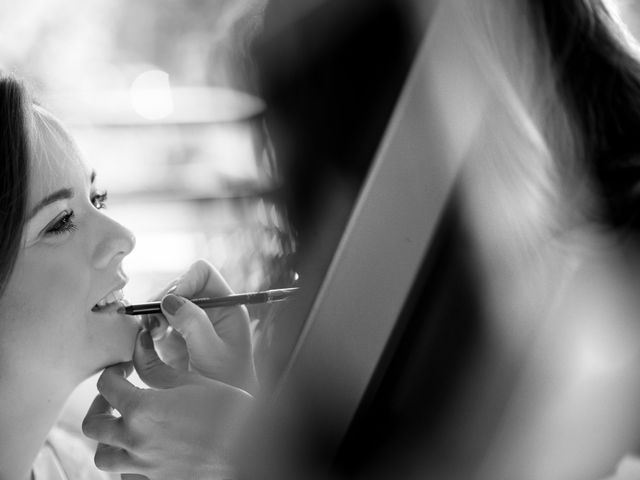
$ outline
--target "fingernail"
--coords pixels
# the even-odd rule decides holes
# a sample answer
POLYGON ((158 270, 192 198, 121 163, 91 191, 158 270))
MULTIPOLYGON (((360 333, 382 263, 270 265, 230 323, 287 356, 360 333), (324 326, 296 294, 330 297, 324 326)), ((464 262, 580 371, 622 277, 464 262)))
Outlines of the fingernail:
POLYGON ((154 344, 149 332, 143 330, 140 334, 140 341, 143 347, 144 348, 149 350, 154 348, 154 344))
POLYGON ((171 294, 169 294, 163 298, 162 303, 162 308, 171 315, 175 315, 176 313, 185 302, 184 298, 171 294))
POLYGON ((177 283, 168 289, 166 295, 171 294, 177 290, 178 285, 177 283))
POLYGON ((159 327, 161 323, 159 317, 156 315, 151 315, 149 319, 147 330, 153 334, 153 330, 158 328, 159 327))

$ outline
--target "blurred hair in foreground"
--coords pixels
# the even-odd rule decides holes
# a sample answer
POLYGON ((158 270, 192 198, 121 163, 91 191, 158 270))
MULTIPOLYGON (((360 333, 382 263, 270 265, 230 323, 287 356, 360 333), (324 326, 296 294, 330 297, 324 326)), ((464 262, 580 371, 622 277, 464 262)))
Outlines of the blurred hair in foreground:
MULTIPOLYGON (((411 432, 410 444, 390 445, 369 458, 370 466, 358 478, 388 477, 398 457, 392 450, 405 448, 412 478, 504 480, 521 479, 562 480, 602 478, 612 473, 620 459, 640 446, 640 307, 635 292, 640 279, 640 251, 637 240, 639 203, 637 194, 640 117, 640 69, 629 37, 598 0, 444 0, 436 3, 422 47, 427 61, 413 66, 426 78, 423 107, 435 105, 428 128, 441 132, 442 144, 433 147, 448 154, 439 157, 432 152, 417 152, 426 162, 441 157, 462 165, 454 194, 461 207, 465 232, 471 239, 483 320, 468 369, 457 384, 438 433, 440 449, 430 451, 430 432, 411 432)), ((412 372, 414 382, 424 381, 424 371, 412 372)))
MULTIPOLYGON (((464 38, 459 48, 474 60, 487 91, 483 118, 468 151, 462 179, 469 224, 477 241, 486 305, 487 327, 493 340, 493 374, 478 375, 468 394, 488 388, 503 389, 500 420, 484 439, 488 447, 479 464, 478 479, 570 479, 601 478, 613 472, 620 458, 640 446, 638 360, 640 351, 639 306, 635 292, 640 276, 639 251, 635 232, 638 203, 632 192, 639 178, 633 163, 640 150, 636 140, 640 117, 640 71, 629 38, 600 1, 580 0, 565 2, 509 0, 477 2, 463 0, 441 3, 441 29, 447 23, 464 38), (502 382, 496 372, 512 371, 514 383, 502 382)), ((483 413, 475 398, 466 407, 483 413)))

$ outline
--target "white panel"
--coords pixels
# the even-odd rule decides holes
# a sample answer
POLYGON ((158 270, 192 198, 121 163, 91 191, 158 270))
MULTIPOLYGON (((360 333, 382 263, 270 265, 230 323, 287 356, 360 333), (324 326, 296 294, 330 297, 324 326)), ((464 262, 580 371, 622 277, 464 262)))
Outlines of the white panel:
POLYGON ((360 197, 310 314, 279 389, 280 394, 304 384, 305 397, 326 405, 326 413, 335 434, 336 445, 325 445, 329 450, 337 448, 361 400, 423 260, 452 187, 462 157, 482 115, 484 91, 473 70, 473 62, 454 39, 455 33, 440 28, 437 18, 421 47, 360 197))

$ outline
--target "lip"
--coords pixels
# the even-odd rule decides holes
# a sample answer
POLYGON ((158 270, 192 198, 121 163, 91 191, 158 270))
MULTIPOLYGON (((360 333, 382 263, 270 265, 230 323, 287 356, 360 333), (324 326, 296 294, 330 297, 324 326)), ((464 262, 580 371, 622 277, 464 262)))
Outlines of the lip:
POLYGON ((127 305, 125 304, 127 303, 120 301, 113 303, 96 311, 92 307, 92 312, 96 314, 110 314, 117 313, 117 310, 122 307, 127 305))
POLYGON ((126 306, 130 303, 125 300, 109 304, 109 306, 99 311, 92 311, 93 315, 98 315, 98 317, 93 317, 102 322, 106 321, 115 320, 117 319, 118 324, 125 325, 129 325, 130 327, 139 329, 143 328, 142 321, 140 316, 133 316, 122 314, 117 311, 120 307, 126 306))
POLYGON ((116 310, 126 304, 122 300, 114 303, 107 307, 103 308, 98 311, 94 311, 94 308, 99 300, 103 298, 113 291, 122 290, 126 287, 129 279, 125 278, 117 284, 108 290, 91 305, 90 310, 94 313, 109 313, 113 310, 116 310))

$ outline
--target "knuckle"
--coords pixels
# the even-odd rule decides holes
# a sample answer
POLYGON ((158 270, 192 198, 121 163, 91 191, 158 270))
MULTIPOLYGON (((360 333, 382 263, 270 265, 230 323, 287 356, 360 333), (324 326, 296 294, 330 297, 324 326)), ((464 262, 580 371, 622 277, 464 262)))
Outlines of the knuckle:
POLYGON ((126 410, 126 415, 123 415, 123 419, 136 420, 142 419, 149 408, 150 408, 148 396, 149 391, 135 390, 132 394, 127 401, 126 410), (147 395, 143 394, 147 393, 147 395))
POLYGON ((138 451, 140 449, 141 443, 140 439, 130 431, 126 430, 125 434, 123 435, 122 442, 123 444, 129 451, 134 452, 138 451))
POLYGON ((128 378, 129 376, 133 371, 133 364, 131 361, 127 361, 120 364, 118 364, 119 371, 119 375, 123 377, 124 378, 128 378))
POLYGON ((104 372, 98 379, 96 385, 97 388, 100 393, 101 393, 104 391, 105 387, 104 372))
POLYGON ((138 395, 134 395, 129 401, 126 408, 127 412, 127 417, 131 419, 136 419, 139 415, 141 410, 140 399, 138 395))
POLYGON ((182 336, 185 341, 188 341, 193 336, 198 334, 198 323, 200 319, 198 318, 199 314, 198 312, 186 312, 186 319, 175 326, 175 327, 182 336))
POLYGON ((85 418, 82 422, 81 427, 83 434, 89 437, 93 437, 95 434, 95 425, 92 421, 91 419, 85 418))
POLYGON ((140 428, 144 428, 140 425, 147 422, 153 425, 157 424, 159 419, 163 418, 164 414, 160 406, 162 402, 158 402, 158 395, 156 391, 152 391, 150 395, 145 400, 144 408, 140 409, 135 419, 137 422, 140 428))
POLYGON ((102 395, 107 388, 107 384, 106 375, 108 375, 107 371, 105 370, 99 377, 97 381, 96 386, 98 390, 102 395))
POLYGON ((192 268, 197 269, 207 269, 212 268, 212 265, 206 260, 202 258, 201 258, 197 260, 192 264, 192 268))

